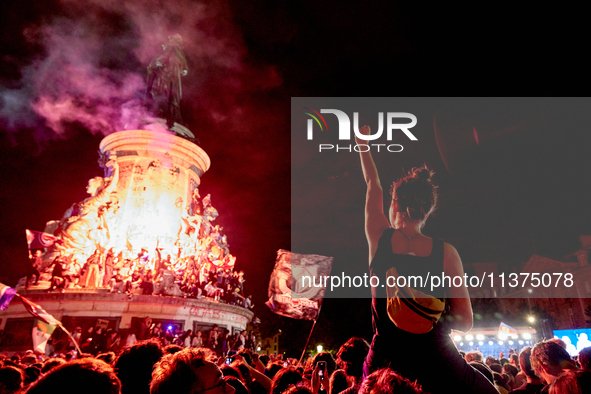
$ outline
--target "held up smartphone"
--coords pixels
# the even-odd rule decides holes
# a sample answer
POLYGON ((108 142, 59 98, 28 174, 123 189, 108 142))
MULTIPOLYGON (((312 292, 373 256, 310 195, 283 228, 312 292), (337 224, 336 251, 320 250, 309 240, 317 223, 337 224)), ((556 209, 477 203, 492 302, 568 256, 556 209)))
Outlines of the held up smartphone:
POLYGON ((326 362, 322 361, 319 361, 318 364, 319 370, 318 374, 320 378, 324 378, 326 374, 326 362))
POLYGON ((235 355, 238 353, 235 351, 229 351, 226 358, 226 364, 230 365, 235 359, 235 355))

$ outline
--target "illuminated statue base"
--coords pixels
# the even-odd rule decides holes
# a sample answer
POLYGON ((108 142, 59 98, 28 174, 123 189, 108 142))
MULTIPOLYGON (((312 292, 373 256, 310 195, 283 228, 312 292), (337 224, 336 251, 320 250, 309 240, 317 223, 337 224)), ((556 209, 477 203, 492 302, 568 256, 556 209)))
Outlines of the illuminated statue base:
MULTIPOLYGON (((54 234, 58 241, 41 256, 39 249, 31 262, 41 273, 38 284, 25 289, 25 277, 17 290, 60 320, 66 329, 98 327, 120 331, 123 337, 134 331, 139 339, 143 336, 138 332, 145 318, 180 332, 188 329, 206 331, 216 325, 233 333, 244 330, 254 315, 249 309, 214 300, 245 300, 242 286, 244 274, 232 271, 236 258, 229 253, 229 245, 221 227, 213 223, 218 215, 209 194, 202 198, 199 193, 200 178, 210 167, 210 158, 199 146, 170 132, 159 130, 125 130, 108 135, 101 141, 99 163, 104 170, 104 176, 90 179, 87 188, 89 197, 71 206, 61 219, 48 222, 45 233, 54 234), (65 286, 64 290, 49 292, 51 276, 58 289, 65 286), (212 298, 186 298, 207 292, 212 298), (144 284, 143 291, 159 295, 137 295, 144 284), (117 292, 109 293, 110 288, 117 292)), ((0 312, 0 330, 5 330, 1 346, 5 349, 30 348, 32 318, 16 298, 4 312, 0 312)), ((175 124, 177 134, 188 135, 189 131, 175 124)))

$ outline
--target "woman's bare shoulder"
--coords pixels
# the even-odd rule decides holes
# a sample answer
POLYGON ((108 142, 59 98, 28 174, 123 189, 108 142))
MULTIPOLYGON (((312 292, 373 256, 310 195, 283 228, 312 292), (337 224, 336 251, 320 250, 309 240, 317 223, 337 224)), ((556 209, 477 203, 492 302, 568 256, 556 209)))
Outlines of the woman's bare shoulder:
POLYGON ((456 248, 452 245, 444 241, 444 270, 448 271, 459 272, 463 272, 462 262, 458 252, 456 248))
POLYGON ((456 255, 459 259, 459 255, 456 248, 452 245, 446 242, 443 242, 444 250, 444 256, 450 257, 456 257, 456 255))

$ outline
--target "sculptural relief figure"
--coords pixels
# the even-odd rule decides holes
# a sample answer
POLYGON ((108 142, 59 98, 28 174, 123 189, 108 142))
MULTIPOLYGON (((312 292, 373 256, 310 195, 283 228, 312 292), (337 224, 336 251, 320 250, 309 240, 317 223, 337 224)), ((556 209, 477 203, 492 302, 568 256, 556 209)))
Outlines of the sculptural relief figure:
POLYGON ((166 119, 168 126, 173 128, 174 122, 183 124, 180 109, 180 102, 182 95, 181 76, 187 75, 187 62, 183 52, 182 39, 180 35, 176 34, 168 37, 169 42, 163 46, 164 53, 153 59, 148 67, 146 101, 154 107, 155 115, 166 119))
POLYGON ((179 177, 180 173, 180 168, 173 164, 163 165, 160 160, 156 159, 149 164, 147 170, 147 176, 149 180, 152 187, 159 188, 164 188, 168 190, 171 190, 177 181, 179 177))
POLYGON ((105 248, 109 240, 109 230, 107 222, 109 211, 114 209, 110 195, 115 191, 119 177, 119 168, 117 162, 112 158, 105 164, 112 174, 109 178, 96 177, 89 180, 86 192, 91 195, 81 202, 73 205, 65 214, 62 220, 62 229, 60 235, 61 241, 59 247, 65 254, 84 262, 98 247, 105 248))

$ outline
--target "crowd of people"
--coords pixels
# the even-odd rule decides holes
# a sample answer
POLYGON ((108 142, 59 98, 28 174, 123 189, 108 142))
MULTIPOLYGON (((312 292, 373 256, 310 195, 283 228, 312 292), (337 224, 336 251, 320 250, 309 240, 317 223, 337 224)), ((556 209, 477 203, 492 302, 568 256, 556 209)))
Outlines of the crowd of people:
MULTIPOLYGON (((74 351, 43 356, 27 351, 24 355, 0 356, 0 393, 74 393, 78 392, 124 394, 136 393, 165 394, 199 393, 216 390, 221 394, 380 394, 393 393, 416 394, 427 393, 418 383, 410 380, 392 368, 380 368, 364 378, 363 367, 370 346, 364 339, 354 337, 344 343, 334 356, 328 352, 319 353, 300 363, 294 359, 285 359, 280 355, 260 355, 252 349, 251 335, 239 334, 243 339, 234 338, 234 345, 223 353, 217 352, 210 336, 192 335, 189 330, 170 343, 157 337, 109 348, 102 352, 78 354, 74 351)), ((570 357, 562 340, 548 340, 523 349, 520 354, 512 353, 506 358, 483 357, 479 351, 460 352, 472 368, 487 378, 499 393, 526 394, 530 393, 575 394, 591 393, 591 347, 581 351, 577 360, 570 357)), ((441 381, 439 385, 447 392, 463 392, 449 382, 441 381)))
MULTIPOLYGON (((176 332, 146 319, 139 328, 130 332, 124 342, 113 332, 95 341, 89 328, 86 340, 80 336, 82 354, 71 354, 40 360, 33 354, 3 359, 0 371, 0 392, 40 392, 73 393, 82 390, 90 393, 211 394, 315 394, 457 393, 504 394, 510 393, 591 394, 591 347, 581 350, 576 361, 567 351, 567 344, 558 339, 541 342, 504 357, 483 357, 479 351, 464 353, 456 348, 450 336, 451 330, 470 331, 473 321, 471 302, 466 285, 427 290, 405 289, 419 296, 407 297, 389 287, 372 287, 372 319, 374 334, 370 344, 361 338, 350 338, 335 354, 322 352, 306 360, 284 359, 277 355, 260 355, 253 350, 256 340, 244 333, 231 335, 215 327, 208 332, 176 332)), ((365 231, 369 248, 369 273, 385 284, 389 276, 407 276, 430 272, 441 272, 449 276, 463 276, 462 262, 456 249, 451 245, 423 234, 421 229, 438 204, 437 188, 432 182, 433 172, 425 166, 414 169, 392 185, 390 208, 387 216, 384 210, 382 186, 370 151, 359 151, 366 186, 365 231)), ((224 295, 237 293, 231 273, 205 268, 207 279, 202 280, 201 271, 205 262, 200 256, 178 254, 177 259, 186 259, 178 276, 170 258, 167 264, 160 257, 154 266, 148 266, 142 251, 130 265, 132 279, 125 282, 110 278, 112 291, 120 291, 117 282, 127 290, 141 287, 142 277, 148 272, 160 282, 156 294, 171 287, 164 283, 177 283, 179 288, 190 289, 186 283, 198 283, 196 293, 207 291, 209 296, 220 301, 224 295)), ((356 135, 357 144, 363 144, 371 135, 369 127, 364 125, 356 135)), ((94 263, 91 255, 88 270, 92 275, 101 274, 100 257, 94 263)), ((193 236, 191 221, 187 220, 187 230, 180 231, 187 236, 193 236)), ((86 277, 84 285, 93 282, 86 277)))
POLYGON ((488 355, 485 359, 479 351, 466 352, 464 356, 471 366, 478 370, 494 383, 499 393, 529 394, 539 393, 562 394, 570 393, 577 394, 591 393, 591 347, 583 348, 575 358, 571 357, 567 350, 567 344, 559 338, 540 342, 532 347, 528 346, 522 349, 520 353, 511 352, 506 359, 501 352, 499 359, 488 355))
POLYGON ((24 355, 0 356, 0 393, 36 393, 41 392, 72 393, 76 392, 124 394, 137 393, 157 393, 192 394, 216 390, 221 394, 297 394, 321 394, 362 392, 367 393, 396 392, 421 393, 420 387, 388 369, 381 370, 373 374, 362 383, 362 364, 369 345, 361 338, 353 338, 343 345, 335 357, 326 351, 300 363, 293 359, 283 359, 281 355, 260 355, 246 346, 240 345, 222 355, 206 347, 173 344, 165 345, 154 337, 128 346, 119 351, 109 351, 96 354, 71 352, 44 358, 28 350, 24 355))
MULTIPOLYGON (((46 279, 51 283, 47 291, 65 291, 65 289, 106 289, 113 293, 124 293, 130 295, 160 295, 196 298, 207 297, 212 300, 241 306, 252 309, 252 296, 244 296, 244 272, 218 266, 207 260, 198 263, 193 256, 175 259, 168 255, 164 258, 149 259, 147 251, 143 249, 135 259, 124 259, 120 256, 115 256, 111 248, 103 258, 98 250, 90 256, 86 263, 79 270, 76 262, 70 263, 60 256, 56 257, 52 263, 46 270, 46 279)), ((38 284, 38 278, 42 276, 40 263, 34 263, 42 254, 38 250, 32 257, 32 266, 36 271, 25 279, 25 288, 35 279, 33 283, 38 284)))
POLYGON ((82 352, 94 355, 105 352, 112 351, 116 353, 141 341, 150 339, 159 342, 162 346, 175 345, 183 347, 192 347, 207 348, 217 355, 220 356, 232 350, 248 349, 254 351, 261 344, 254 331, 246 331, 230 333, 228 329, 215 324, 211 328, 193 331, 192 329, 184 330, 173 324, 164 324, 160 321, 153 321, 150 317, 146 317, 141 323, 129 330, 120 331, 100 325, 93 325, 83 328, 79 326, 74 327, 70 330, 73 335, 67 336, 62 334, 50 338, 45 348, 45 355, 49 357, 55 354, 74 351, 79 348, 82 352))

